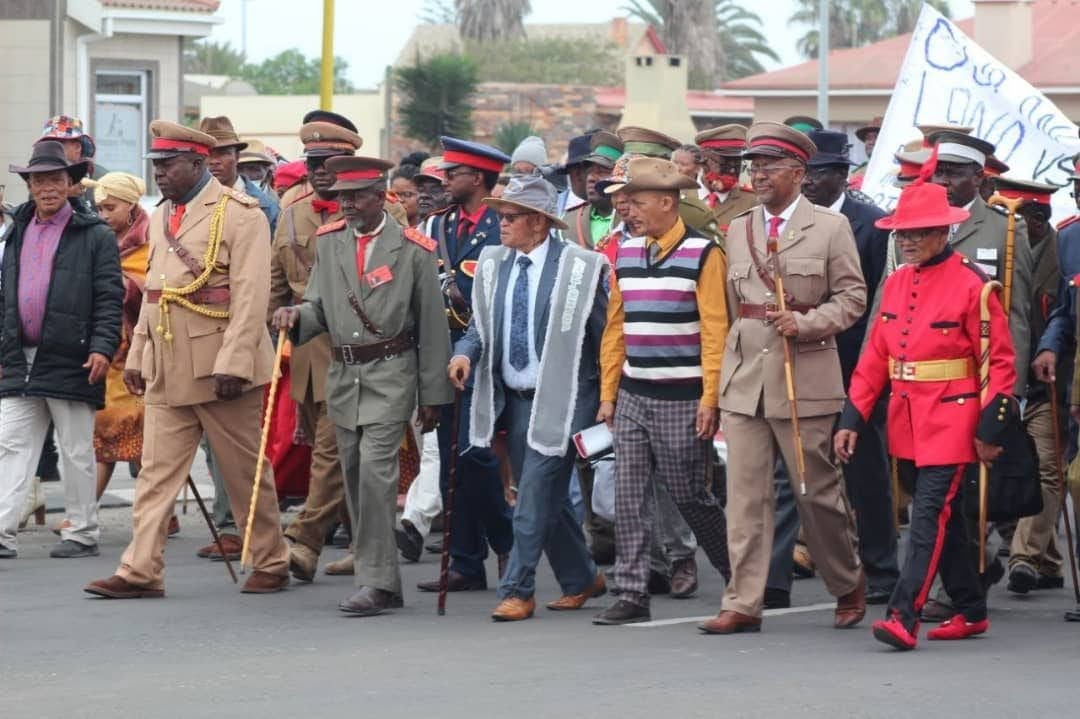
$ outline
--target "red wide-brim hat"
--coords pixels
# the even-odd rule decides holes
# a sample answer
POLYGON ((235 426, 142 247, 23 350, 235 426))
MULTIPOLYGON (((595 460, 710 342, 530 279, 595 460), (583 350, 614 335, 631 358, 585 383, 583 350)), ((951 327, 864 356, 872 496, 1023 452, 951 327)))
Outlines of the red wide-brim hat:
POLYGON ((962 223, 971 216, 966 209, 953 207, 948 204, 946 189, 940 185, 924 182, 918 182, 904 188, 893 214, 877 220, 874 225, 880 229, 893 230, 904 230, 925 229, 962 223))

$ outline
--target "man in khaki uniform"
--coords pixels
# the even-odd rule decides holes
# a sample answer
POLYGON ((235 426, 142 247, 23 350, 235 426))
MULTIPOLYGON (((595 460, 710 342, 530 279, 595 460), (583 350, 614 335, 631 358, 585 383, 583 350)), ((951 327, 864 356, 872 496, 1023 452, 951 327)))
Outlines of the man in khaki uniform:
MULTIPOLYGON (((817 149, 806 135, 778 123, 762 122, 750 127, 746 156, 751 162, 750 177, 762 206, 736 218, 729 229, 727 302, 734 321, 728 334, 720 379, 721 422, 729 445, 728 486, 728 540, 732 571, 719 616, 700 626, 707 633, 725 634, 759 630, 774 528, 774 468, 778 447, 788 468, 798 468, 791 406, 785 392, 785 342, 789 342, 805 464, 805 486, 794 486, 798 511, 808 544, 830 593, 838 597, 834 624, 839 628, 854 626, 865 616, 864 579, 856 550, 854 519, 845 494, 841 472, 832 459, 831 438, 835 420, 845 397, 835 336, 855 323, 865 308, 866 290, 850 225, 843 215, 812 204, 799 194, 807 162, 817 149), (787 311, 778 311, 776 273, 781 272, 787 311)), ((791 482, 801 480, 794 470, 791 482)))
POLYGON ((291 328, 293 340, 299 345, 328 333, 332 358, 327 381, 328 414, 336 426, 338 448, 353 524, 355 581, 358 591, 338 605, 342 611, 366 617, 403 604, 394 528, 399 467, 398 451, 415 408, 424 432, 434 428, 439 405, 449 404, 454 397, 446 372, 450 354, 450 341, 436 265, 434 242, 413 228, 403 229, 384 211, 386 172, 393 164, 376 158, 338 156, 327 160, 327 169, 334 173, 344 219, 318 229, 317 259, 300 306, 279 308, 274 316, 275 326, 291 328))
MULTIPOLYGON (((313 440, 309 489, 303 509, 284 532, 290 543, 290 570, 296 579, 309 582, 313 579, 327 532, 342 517, 345 501, 334 426, 326 411, 326 379, 331 357, 329 335, 323 334, 293 349, 291 356, 291 397, 297 404, 299 422, 306 436, 313 440)), ((340 126, 315 120, 302 126, 300 133, 313 193, 297 200, 283 211, 275 235, 271 260, 271 288, 269 313, 301 301, 316 257, 316 231, 322 226, 343 219, 336 192, 330 190, 336 178, 325 166, 327 159, 337 156, 350 156, 363 144, 360 136, 340 126)))
MULTIPOLYGON (((202 132, 157 119, 150 126, 155 181, 166 201, 156 209, 150 220, 150 257, 144 303, 132 337, 124 378, 129 391, 145 398, 144 447, 133 512, 133 537, 114 576, 89 583, 86 592, 109 598, 163 597, 164 544, 176 497, 186 479, 203 432, 218 459, 238 527, 246 526, 259 443, 264 390, 273 373, 273 352, 264 319, 269 296, 270 254, 269 224, 253 198, 220 184, 206 169, 206 159, 215 140, 202 132)), ((267 464, 260 481, 251 545, 253 572, 242 587, 245 593, 278 592, 288 584, 288 551, 282 533, 272 472, 267 464)))
POLYGON ((758 200, 752 189, 739 184, 743 161, 743 152, 746 146, 746 127, 739 124, 726 124, 698 133, 695 138, 695 144, 702 148, 705 155, 707 170, 703 179, 710 192, 704 199, 714 216, 720 233, 725 236, 732 219, 758 205, 758 200))

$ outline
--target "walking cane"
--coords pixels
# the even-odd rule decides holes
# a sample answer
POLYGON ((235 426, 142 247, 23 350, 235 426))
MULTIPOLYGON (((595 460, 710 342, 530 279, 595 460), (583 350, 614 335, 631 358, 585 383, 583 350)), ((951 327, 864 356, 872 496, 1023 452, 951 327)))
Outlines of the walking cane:
POLYGON ((258 453, 241 554, 241 573, 250 565, 250 540, 252 532, 256 507, 272 416, 276 398, 276 390, 281 374, 280 370, 286 338, 287 329, 281 328, 278 333, 276 351, 271 382, 265 410, 258 453))
POLYGON ((458 438, 462 391, 456 391, 455 396, 451 426, 451 436, 447 461, 447 488, 446 499, 443 509, 443 540, 439 581, 439 591, 437 605, 437 612, 439 616, 445 615, 445 608, 448 589, 450 549, 452 531, 453 505, 456 480, 456 469, 458 449, 458 438))
POLYGON ((1002 304, 1007 315, 1011 309, 1012 277, 1014 264, 1016 225, 1017 211, 1026 200, 1022 198, 1011 199, 995 192, 986 203, 991 206, 999 206, 1007 209, 1007 220, 1004 271, 1003 275, 1004 289, 1002 304))
POLYGON ((185 487, 185 493, 189 487, 209 528, 213 541, 222 555, 223 560, 234 584, 238 582, 237 576, 232 566, 227 553, 220 540, 217 529, 191 476, 188 475, 185 487))
MULTIPOLYGON (((787 397, 789 404, 794 437, 796 456, 796 473, 800 483, 800 494, 805 496, 807 492, 806 487, 804 450, 800 430, 792 362, 791 343, 788 337, 781 335, 781 339, 784 352, 784 366, 787 397)), ((779 311, 785 312, 787 305, 784 291, 782 274, 777 263, 775 278, 775 290, 778 300, 779 311)))
MULTIPOLYGON (((979 365, 980 387, 980 406, 984 405, 988 391, 990 358, 989 354, 990 326, 989 297, 991 293, 1002 288, 1001 284, 995 281, 989 281, 982 287, 980 298, 980 354, 979 365)), ((987 515, 988 511, 987 504, 989 476, 987 463, 979 461, 978 490, 979 571, 980 575, 986 572, 985 554, 986 542, 987 515)))
POLYGON ((1063 456, 1063 449, 1061 439, 1058 397, 1056 386, 1056 379, 1051 379, 1048 383, 1051 403, 1054 446, 1059 488, 1062 503, 1061 510, 1064 522, 1068 547, 1068 554, 1075 601, 1080 606, 1080 580, 1078 580, 1078 571, 1075 554, 1075 548, 1068 508, 1068 496, 1064 470, 1062 466, 1063 456))

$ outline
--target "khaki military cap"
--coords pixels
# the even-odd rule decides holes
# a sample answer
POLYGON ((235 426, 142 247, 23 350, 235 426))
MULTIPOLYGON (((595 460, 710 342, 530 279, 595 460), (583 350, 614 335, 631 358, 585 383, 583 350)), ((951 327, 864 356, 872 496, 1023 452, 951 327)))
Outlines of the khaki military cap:
POLYGON ((211 148, 215 147, 217 141, 214 137, 198 130, 164 120, 158 119, 151 122, 149 127, 151 138, 150 151, 145 155, 146 159, 167 159, 183 153, 193 153, 203 156, 208 156, 211 148))
POLYGON ((712 128, 699 133, 695 137, 695 144, 709 151, 721 156, 736 157, 741 157, 746 147, 747 128, 743 125, 733 123, 712 128))
POLYGON ((949 124, 923 124, 916 127, 922 133, 925 143, 931 135, 941 132, 949 131, 964 134, 969 134, 973 131, 974 127, 949 124))
POLYGON ((215 139, 215 149, 230 147, 236 147, 238 151, 247 148, 248 144, 240 139, 229 118, 224 116, 206 117, 200 121, 199 130, 215 139))
POLYGON ((304 156, 309 157, 339 155, 344 154, 351 155, 362 146, 363 140, 358 134, 338 125, 321 121, 315 121, 304 124, 301 128, 299 135, 304 147, 304 156))
POLYGON ((370 189, 375 188, 385 189, 387 181, 387 172, 394 167, 394 163, 378 158, 348 155, 335 155, 326 161, 326 169, 335 174, 335 182, 329 189, 333 191, 370 189))
POLYGON ((1010 170, 1010 166, 996 157, 996 156, 992 154, 987 156, 984 170, 986 175, 994 177, 1000 176, 1006 173, 1010 170))
POLYGON ((805 163, 818 151, 813 141, 804 133, 784 124, 775 122, 759 122, 753 124, 747 132, 747 148, 743 154, 746 157, 760 156, 782 158, 793 158, 805 163))
POLYGON ((621 191, 632 192, 649 190, 664 191, 675 191, 699 187, 696 182, 682 174, 674 163, 663 158, 645 157, 635 157, 627 163, 624 183, 613 183, 604 188, 605 193, 610 194, 621 191))
POLYGON ((276 161, 270 155, 264 143, 260 140, 253 138, 244 140, 247 145, 247 149, 241 152, 238 160, 238 164, 263 163, 276 164, 276 161))
POLYGON ((631 154, 655 157, 669 158, 672 153, 682 145, 680 141, 672 137, 651 129, 633 126, 620 127, 615 134, 624 142, 624 152, 631 154))
POLYGON ((618 136, 610 132, 601 130, 592 134, 590 141, 590 153, 585 157, 585 162, 594 164, 611 169, 624 151, 624 143, 618 136))
POLYGON ((446 170, 441 167, 445 160, 442 155, 430 157, 422 162, 418 172, 413 179, 426 179, 435 180, 442 183, 446 183, 446 170))

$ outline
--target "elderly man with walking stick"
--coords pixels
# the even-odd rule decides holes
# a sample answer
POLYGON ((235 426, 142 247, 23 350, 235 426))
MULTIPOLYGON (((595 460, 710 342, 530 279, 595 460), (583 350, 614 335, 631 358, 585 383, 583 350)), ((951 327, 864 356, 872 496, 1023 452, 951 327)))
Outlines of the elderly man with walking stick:
POLYGON ((728 468, 728 541, 732 571, 720 614, 699 626, 707 634, 727 634, 759 630, 773 533, 774 507, 773 471, 778 449, 791 471, 798 512, 809 546, 829 592, 838 598, 834 623, 837 628, 854 627, 865 615, 865 580, 856 549, 855 528, 839 469, 831 456, 831 434, 845 394, 835 336, 855 323, 865 308, 866 290, 850 225, 842 214, 814 205, 800 195, 800 185, 816 147, 806 135, 778 123, 762 122, 751 126, 747 136, 751 183, 762 205, 732 220, 726 243, 728 252, 727 299, 733 322, 728 333, 719 384, 719 404, 731 459, 728 468))
POLYGON ((404 605, 394 532, 399 465, 398 451, 414 410, 424 433, 434 429, 440 408, 455 398, 445 370, 450 358, 450 340, 438 277, 434 241, 413 228, 403 228, 384 211, 386 172, 393 164, 374 157, 337 156, 326 160, 326 168, 337 176, 331 190, 337 192, 344 218, 317 229, 316 258, 301 305, 279 308, 273 316, 274 327, 291 329, 293 342, 300 345, 323 333, 329 333, 332 359, 327 380, 327 407, 337 431, 337 444, 353 526, 355 592, 338 605, 342 612, 357 616, 373 616, 404 605))
MULTIPOLYGON (((203 432, 217 457, 239 527, 246 523, 260 441, 258 420, 263 404, 263 388, 273 374, 273 353, 264 322, 270 283, 270 228, 256 200, 213 179, 205 164, 215 139, 199 131, 157 119, 150 126, 155 182, 166 200, 153 213, 150 223, 150 260, 144 303, 134 331, 123 380, 131 393, 145 397, 144 446, 133 511, 133 537, 114 576, 87 584, 86 593, 118 599, 164 596, 164 544, 176 497, 185 482, 203 432)), ((273 593, 288 585, 288 550, 282 534, 272 473, 267 469, 259 478, 250 555, 254 570, 243 585, 244 593, 273 593)))

